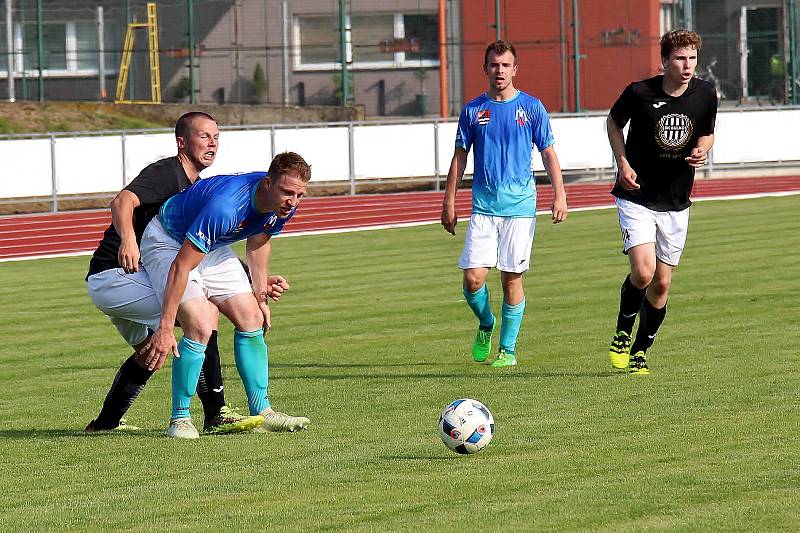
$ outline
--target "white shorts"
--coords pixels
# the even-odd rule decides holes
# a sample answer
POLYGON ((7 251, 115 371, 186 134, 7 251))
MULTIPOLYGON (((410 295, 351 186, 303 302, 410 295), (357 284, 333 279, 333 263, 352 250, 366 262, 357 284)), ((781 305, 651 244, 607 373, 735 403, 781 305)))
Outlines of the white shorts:
POLYGON ((108 316, 126 342, 132 346, 139 344, 147 338, 149 329, 155 332, 160 320, 161 306, 152 288, 150 279, 144 269, 128 275, 121 267, 97 273, 88 277, 87 282, 88 293, 92 301, 98 309, 108 316))
MULTIPOLYGON (((237 256, 227 245, 205 255, 199 265, 190 271, 186 289, 182 297, 181 302, 196 298, 206 298, 214 304, 218 304, 235 295, 252 293, 252 288, 245 272, 237 256)), ((141 260, 147 271, 160 306, 162 304, 168 276, 171 265, 180 250, 182 243, 177 242, 165 231, 158 218, 154 218, 148 225, 143 235, 141 243, 141 260)))
POLYGON ((629 248, 648 243, 655 243, 656 258, 660 261, 671 266, 677 266, 684 248, 688 232, 689 208, 679 211, 654 211, 638 204, 616 197, 615 202, 617 206, 619 222, 623 243, 623 252, 627 254, 629 248))
POLYGON ((467 227, 463 250, 458 263, 459 268, 464 269, 485 267, 490 268, 496 267, 503 272, 522 273, 529 269, 531 252, 535 229, 535 217, 511 217, 493 216, 481 214, 472 214, 467 227))

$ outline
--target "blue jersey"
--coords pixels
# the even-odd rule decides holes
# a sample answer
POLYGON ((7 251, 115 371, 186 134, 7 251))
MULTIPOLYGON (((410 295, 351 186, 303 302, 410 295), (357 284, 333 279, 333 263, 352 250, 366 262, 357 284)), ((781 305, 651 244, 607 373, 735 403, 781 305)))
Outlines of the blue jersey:
POLYGON ((162 225, 169 235, 179 242, 188 239, 205 253, 264 232, 269 236, 278 234, 289 219, 294 215, 296 208, 285 218, 280 219, 277 212, 260 213, 255 207, 254 196, 260 181, 268 175, 264 171, 230 175, 221 175, 199 180, 193 185, 182 192, 172 197, 162 206, 158 216, 162 225))
POLYGON ((532 151, 534 143, 540 151, 552 145, 554 141, 548 114, 540 100, 520 91, 512 99, 505 101, 494 101, 484 94, 465 105, 460 116, 455 145, 468 151, 474 146, 474 171, 472 187, 473 212, 494 216, 527 217, 536 216, 536 191, 532 168, 532 151))

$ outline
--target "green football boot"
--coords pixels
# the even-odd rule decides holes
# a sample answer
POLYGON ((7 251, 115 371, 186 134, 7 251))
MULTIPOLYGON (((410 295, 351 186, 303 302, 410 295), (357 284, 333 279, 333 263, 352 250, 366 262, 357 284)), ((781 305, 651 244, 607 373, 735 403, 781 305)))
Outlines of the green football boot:
POLYGON ((650 374, 646 361, 645 351, 639 351, 631 357, 629 370, 630 374, 641 375, 645 375, 650 374))
POLYGON ((491 366, 494 368, 513 367, 517 365, 515 354, 509 353, 502 349, 501 348, 491 366))
POLYGON ((623 331, 620 331, 616 333, 611 342, 608 354, 609 354, 609 360, 613 368, 622 369, 628 367, 630 355, 629 355, 631 344, 631 335, 623 331))
POLYGON ((107 429, 99 429, 95 427, 95 420, 92 420, 87 426, 84 431, 88 433, 103 432, 135 432, 140 431, 143 429, 140 427, 128 424, 124 418, 120 420, 119 425, 113 428, 107 429))
POLYGON ((212 419, 205 422, 203 432, 207 434, 222 434, 247 432, 257 427, 263 422, 264 418, 260 415, 252 416, 244 416, 228 406, 223 406, 217 416, 212 419))
POLYGON ((491 351, 491 342, 496 322, 495 320, 490 331, 484 331, 479 327, 476 334, 472 349, 472 356, 474 361, 480 363, 485 363, 491 351))

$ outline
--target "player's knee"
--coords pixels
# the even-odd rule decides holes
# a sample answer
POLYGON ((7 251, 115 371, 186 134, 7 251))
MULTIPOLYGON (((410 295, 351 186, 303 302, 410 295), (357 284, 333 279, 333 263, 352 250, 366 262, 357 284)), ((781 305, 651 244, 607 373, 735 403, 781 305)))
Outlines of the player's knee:
POLYGON ((648 289, 650 291, 655 295, 661 296, 665 296, 669 291, 671 284, 671 279, 657 276, 653 280, 648 289))
POLYGON ((255 310, 242 313, 240 313, 236 320, 235 327, 240 331, 255 331, 264 327, 264 319, 263 315, 257 307, 255 310))
POLYGON ((213 324, 211 320, 198 319, 186 320, 182 320, 184 336, 192 340, 202 344, 207 344, 213 329, 213 324))
POLYGON ((640 289, 648 288, 654 280, 655 268, 650 268, 646 266, 632 269, 630 279, 632 284, 636 287, 640 289))

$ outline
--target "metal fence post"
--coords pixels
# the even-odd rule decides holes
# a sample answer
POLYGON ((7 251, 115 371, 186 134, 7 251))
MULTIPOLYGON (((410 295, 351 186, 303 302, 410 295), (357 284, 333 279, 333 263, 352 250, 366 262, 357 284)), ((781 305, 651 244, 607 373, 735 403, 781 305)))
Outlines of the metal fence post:
POLYGON ((56 171, 55 152, 55 136, 51 134, 50 137, 50 146, 51 168, 51 212, 58 212, 58 199, 57 195, 58 191, 58 183, 56 171))
POLYGON ((440 172, 439 161, 440 157, 439 150, 440 149, 439 142, 439 120, 437 119, 434 123, 434 156, 435 160, 434 164, 435 180, 435 191, 440 191, 440 172))
POLYGON ((120 139, 121 139, 122 173, 122 189, 127 185, 126 156, 126 133, 122 132, 120 139))
MULTIPOLYGON (((273 126, 270 130, 270 162, 275 157, 276 153, 276 145, 275 140, 276 136, 276 132, 274 127, 273 126)), ((267 166, 269 166, 269 162, 267 166)))
POLYGON ((354 123, 350 122, 348 125, 348 168, 350 188, 350 194, 351 196, 356 194, 356 192, 354 162, 355 157, 354 150, 354 123))

